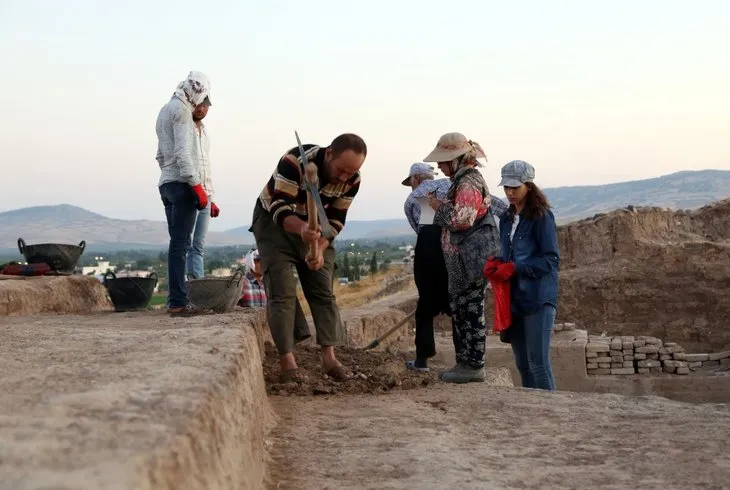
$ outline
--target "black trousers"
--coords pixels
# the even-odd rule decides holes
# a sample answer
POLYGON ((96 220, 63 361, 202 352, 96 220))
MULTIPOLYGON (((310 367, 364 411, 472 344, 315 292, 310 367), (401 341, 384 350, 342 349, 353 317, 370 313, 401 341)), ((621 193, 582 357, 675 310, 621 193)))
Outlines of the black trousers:
POLYGON ((436 225, 424 225, 418 233, 414 256, 414 278, 419 295, 415 316, 416 329, 415 340, 417 358, 422 359, 430 358, 435 355, 434 322, 434 317, 443 313, 451 316, 451 310, 449 305, 448 278, 441 245, 441 228, 436 225))

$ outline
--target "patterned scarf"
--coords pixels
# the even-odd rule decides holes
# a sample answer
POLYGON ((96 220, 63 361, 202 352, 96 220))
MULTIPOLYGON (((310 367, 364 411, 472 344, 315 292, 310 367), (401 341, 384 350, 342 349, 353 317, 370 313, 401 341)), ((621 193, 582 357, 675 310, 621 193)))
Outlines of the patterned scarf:
POLYGON ((175 96, 184 101, 186 101, 195 107, 201 103, 210 94, 210 82, 207 76, 201 72, 195 71, 191 71, 185 80, 179 83, 174 93, 175 96))

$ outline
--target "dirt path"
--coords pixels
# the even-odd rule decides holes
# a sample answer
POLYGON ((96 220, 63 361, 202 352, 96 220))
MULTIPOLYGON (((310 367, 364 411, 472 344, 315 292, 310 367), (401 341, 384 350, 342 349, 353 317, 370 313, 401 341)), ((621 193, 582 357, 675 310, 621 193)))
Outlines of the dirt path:
POLYGON ((530 392, 526 390, 482 385, 450 386, 438 384, 433 387, 382 395, 345 395, 325 397, 271 397, 281 421, 270 442, 273 455, 272 489, 438 489, 453 488, 482 489, 580 489, 591 488, 612 489, 727 488, 730 481, 730 405, 691 405, 654 397, 625 397, 614 395, 530 392))

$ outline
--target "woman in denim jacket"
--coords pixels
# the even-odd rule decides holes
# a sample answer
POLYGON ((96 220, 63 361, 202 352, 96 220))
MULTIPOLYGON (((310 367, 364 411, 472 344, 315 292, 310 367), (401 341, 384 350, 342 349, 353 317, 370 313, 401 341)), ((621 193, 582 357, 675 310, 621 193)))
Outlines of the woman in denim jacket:
POLYGON ((502 251, 501 276, 510 278, 510 297, 512 317, 512 326, 507 330, 514 354, 516 365, 520 373, 523 387, 543 389, 553 391, 556 387, 550 360, 550 343, 557 305, 558 287, 559 252, 555 219, 545 195, 534 183, 535 170, 528 162, 517 160, 505 164, 501 171, 501 183, 510 204, 509 211, 500 222, 500 232, 502 251))
POLYGON ((490 206, 492 197, 482 175, 476 167, 483 166, 476 158, 486 158, 480 146, 460 133, 447 133, 440 138, 434 150, 425 158, 424 162, 436 162, 440 170, 451 179, 452 184, 444 202, 430 195, 430 203, 435 212, 433 224, 441 226, 441 245, 447 270, 449 297, 455 338, 456 366, 440 376, 442 381, 454 383, 479 382, 485 379, 484 369, 486 340, 484 301, 486 282, 482 276, 481 269, 488 256, 497 254, 499 250, 499 233, 490 206))

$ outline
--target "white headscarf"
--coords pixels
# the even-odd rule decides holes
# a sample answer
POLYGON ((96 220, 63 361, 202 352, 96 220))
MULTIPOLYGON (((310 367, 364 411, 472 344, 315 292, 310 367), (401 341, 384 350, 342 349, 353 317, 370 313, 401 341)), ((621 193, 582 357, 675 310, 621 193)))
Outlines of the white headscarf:
POLYGON ((185 80, 179 83, 174 93, 179 98, 182 100, 187 101, 194 106, 200 105, 210 92, 210 80, 206 75, 198 71, 191 71, 185 80))
POLYGON ((257 249, 255 249, 248 252, 244 258, 244 264, 248 273, 252 275, 255 268, 255 260, 259 259, 259 253, 257 249))

